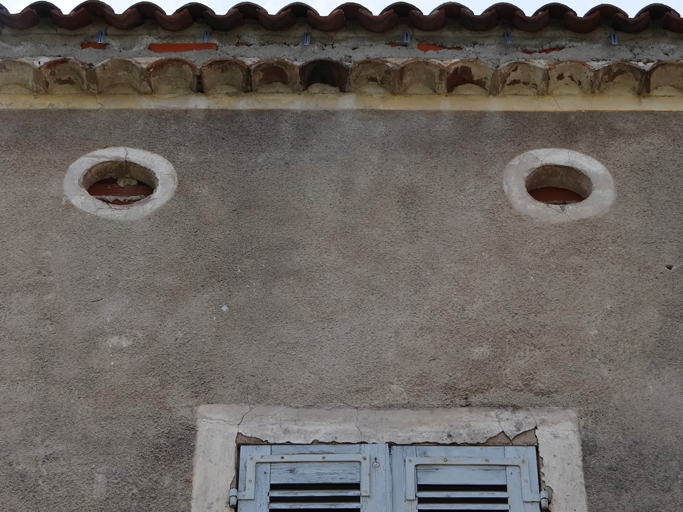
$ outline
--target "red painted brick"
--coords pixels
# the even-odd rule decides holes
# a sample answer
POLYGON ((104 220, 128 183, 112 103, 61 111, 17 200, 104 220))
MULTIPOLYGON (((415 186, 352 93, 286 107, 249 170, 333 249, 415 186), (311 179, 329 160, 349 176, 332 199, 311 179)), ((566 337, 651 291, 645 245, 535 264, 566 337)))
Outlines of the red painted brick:
POLYGON ((86 43, 82 43, 81 46, 82 49, 87 49, 89 48, 103 50, 107 48, 107 44, 94 42, 90 42, 86 43))
POLYGON ((423 52, 434 51, 438 51, 446 49, 446 47, 438 45, 436 45, 425 43, 419 43, 417 46, 419 50, 423 52))

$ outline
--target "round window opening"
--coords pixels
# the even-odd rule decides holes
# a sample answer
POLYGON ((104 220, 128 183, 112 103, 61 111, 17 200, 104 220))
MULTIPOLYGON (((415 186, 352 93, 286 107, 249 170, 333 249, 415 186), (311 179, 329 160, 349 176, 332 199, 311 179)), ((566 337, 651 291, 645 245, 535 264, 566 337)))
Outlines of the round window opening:
POLYGON ((90 153, 80 158, 69 167, 64 182, 64 192, 73 205, 82 210, 103 217, 121 220, 135 220, 146 216, 160 207, 173 196, 177 185, 177 176, 173 165, 167 160, 156 154, 134 148, 114 147, 90 153))
POLYGON ((527 191, 535 200, 545 204, 566 205, 582 202, 590 196, 593 191, 593 186, 589 177, 582 172, 572 167, 559 165, 544 165, 535 170, 526 178, 525 183, 527 191))
POLYGON ((157 187, 158 182, 153 172, 146 168, 129 161, 111 161, 98 164, 87 171, 82 180, 83 186, 89 194, 99 200, 112 205, 129 206, 151 195, 157 187))
POLYGON ((517 156, 506 167, 504 173, 504 190, 512 206, 519 212, 545 222, 562 223, 588 218, 602 214, 610 208, 616 197, 614 181, 608 169, 598 161, 587 155, 570 150, 550 148, 530 151, 517 156))

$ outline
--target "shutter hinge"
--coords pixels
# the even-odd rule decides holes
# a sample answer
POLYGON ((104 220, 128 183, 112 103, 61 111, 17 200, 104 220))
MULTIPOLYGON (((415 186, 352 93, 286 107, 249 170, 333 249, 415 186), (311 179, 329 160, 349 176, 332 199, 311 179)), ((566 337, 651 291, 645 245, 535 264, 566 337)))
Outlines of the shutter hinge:
POLYGON ((237 494, 238 493, 237 489, 232 488, 234 489, 230 489, 229 494, 229 506, 233 508, 235 508, 237 504, 238 499, 237 494))
POLYGON ((540 492, 540 502, 541 510, 545 511, 549 510, 550 499, 549 498, 549 494, 547 490, 544 490, 540 492))

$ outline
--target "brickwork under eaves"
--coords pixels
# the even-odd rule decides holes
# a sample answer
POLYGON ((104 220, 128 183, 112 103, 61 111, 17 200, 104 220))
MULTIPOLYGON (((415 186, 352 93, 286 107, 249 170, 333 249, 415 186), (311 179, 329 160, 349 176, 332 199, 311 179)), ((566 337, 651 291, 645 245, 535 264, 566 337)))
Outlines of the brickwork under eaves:
POLYGON ((298 65, 288 60, 275 58, 247 63, 236 59, 220 59, 207 62, 200 66, 179 58, 162 58, 153 61, 119 58, 109 60, 95 66, 70 59, 61 58, 48 61, 40 65, 18 60, 0 60, 0 93, 37 93, 58 94, 69 93, 198 94, 242 94, 252 92, 276 92, 404 94, 557 95, 581 95, 604 94, 674 96, 683 94, 683 62, 660 62, 647 65, 627 62, 597 63, 570 61, 552 63, 530 61, 514 62, 495 68, 479 60, 440 61, 428 59, 369 59, 348 64, 332 60, 315 60, 298 65))

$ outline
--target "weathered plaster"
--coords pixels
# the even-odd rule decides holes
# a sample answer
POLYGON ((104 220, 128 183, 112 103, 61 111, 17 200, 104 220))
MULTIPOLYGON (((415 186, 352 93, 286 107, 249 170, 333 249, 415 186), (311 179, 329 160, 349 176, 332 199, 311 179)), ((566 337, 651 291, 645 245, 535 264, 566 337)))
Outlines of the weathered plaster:
POLYGON ((236 477, 237 457, 237 442, 242 436, 271 444, 350 443, 433 444, 476 445, 482 444, 503 433, 510 439, 530 430, 534 430, 538 440, 538 452, 543 465, 542 486, 552 490, 552 512, 587 512, 577 417, 574 411, 563 409, 490 409, 469 408, 447 409, 411 409, 378 410, 345 408, 337 409, 318 409, 279 407, 254 407, 234 405, 205 405, 198 409, 198 427, 192 512, 225 512, 233 509, 228 506, 229 491, 236 477))
POLYGON ((187 512, 191 506, 197 408, 203 404, 248 403, 261 406, 364 409, 571 408, 579 415, 583 464, 589 510, 681 512, 683 505, 679 461, 683 459, 683 345, 680 341, 683 322, 683 181, 680 176, 683 129, 680 112, 548 112, 361 110, 102 109, 0 110, 0 230, 2 241, 0 264, 0 509, 14 512, 93 511, 146 511, 187 512), (541 148, 564 148, 596 158, 612 173, 619 196, 603 216, 562 224, 542 223, 514 211, 503 190, 503 168, 519 154, 541 148), (63 180, 69 166, 81 156, 111 146, 139 148, 162 156, 176 168, 179 183, 174 198, 145 218, 129 222, 110 221, 75 208, 63 194, 63 180))

